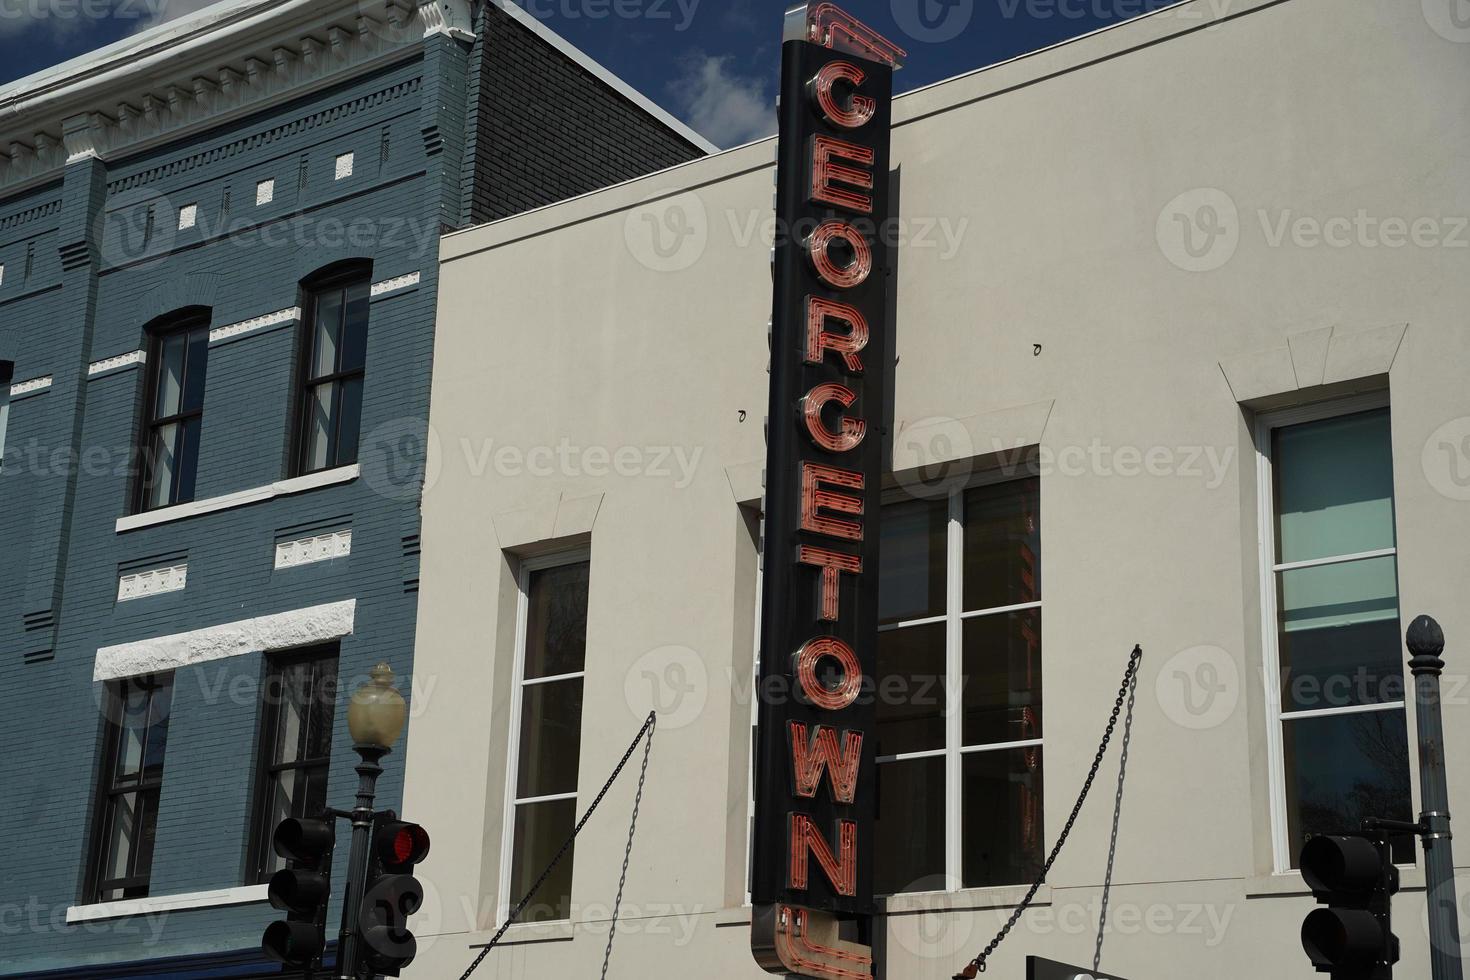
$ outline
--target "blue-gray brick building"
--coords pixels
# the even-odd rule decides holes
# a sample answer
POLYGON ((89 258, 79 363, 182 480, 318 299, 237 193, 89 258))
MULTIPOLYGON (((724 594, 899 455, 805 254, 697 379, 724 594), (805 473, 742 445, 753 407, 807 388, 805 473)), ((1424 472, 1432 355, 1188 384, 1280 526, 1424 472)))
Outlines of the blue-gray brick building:
MULTIPOLYGON (((276 866, 267 833, 278 817, 328 804, 348 808, 356 781, 344 706, 375 663, 389 662, 412 707, 419 526, 440 235, 689 160, 712 148, 504 0, 243 0, 217 6, 0 89, 0 575, 0 682, 13 694, 0 723, 8 804, 0 810, 0 975, 75 977, 280 975, 258 952, 262 927, 279 914, 266 905, 264 880, 276 866)), ((385 760, 379 803, 400 804, 403 744, 385 760)))

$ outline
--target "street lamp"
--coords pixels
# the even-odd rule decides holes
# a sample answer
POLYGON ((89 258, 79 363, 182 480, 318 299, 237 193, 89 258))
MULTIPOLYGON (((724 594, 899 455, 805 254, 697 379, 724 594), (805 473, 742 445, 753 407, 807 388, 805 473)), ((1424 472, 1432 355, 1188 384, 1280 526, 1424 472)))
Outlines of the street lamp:
POLYGON ((352 694, 347 713, 348 729, 361 762, 356 768, 359 778, 356 805, 351 814, 352 834, 347 883, 344 895, 344 916, 338 944, 338 973, 340 980, 356 980, 361 956, 359 928, 354 911, 358 908, 365 885, 374 818, 375 783, 382 770, 380 762, 401 735, 406 721, 406 705, 402 696, 393 686, 393 671, 387 663, 380 663, 370 670, 370 679, 352 694))

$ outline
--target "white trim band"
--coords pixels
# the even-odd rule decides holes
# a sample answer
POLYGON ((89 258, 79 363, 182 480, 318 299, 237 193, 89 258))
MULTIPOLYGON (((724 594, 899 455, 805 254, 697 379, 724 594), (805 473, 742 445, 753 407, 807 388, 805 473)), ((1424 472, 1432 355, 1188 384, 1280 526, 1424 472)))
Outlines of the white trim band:
POLYGON ((302 315, 301 308, 293 307, 250 319, 212 329, 209 335, 210 344, 281 324, 299 321, 302 315))
POLYGON ((263 902, 268 901, 268 885, 261 884, 209 891, 176 894, 68 907, 65 921, 70 924, 129 916, 144 915, 174 911, 263 902))
POLYGON ((93 362, 88 367, 88 377, 121 368, 142 365, 146 360, 146 350, 137 350, 131 352, 93 362))
POLYGON ((107 681, 155 673, 246 654, 298 647, 338 639, 352 633, 354 628, 356 598, 332 603, 267 615, 192 631, 99 648, 94 665, 94 681, 107 681))
POLYGON ((352 464, 217 497, 203 499, 120 518, 116 521, 115 530, 120 533, 218 511, 226 510, 331 485, 350 482, 358 478, 360 470, 359 464, 352 464))
POLYGON ((281 570, 326 561, 350 555, 352 542, 351 528, 311 537, 276 543, 274 569, 281 570))
POLYGON ((10 388, 10 397, 17 398, 35 392, 47 389, 52 385, 53 377, 48 375, 13 384, 10 388))
POLYGON ((187 584, 187 563, 168 567, 147 570, 120 576, 117 599, 118 603, 184 590, 187 584))
POLYGON ((422 273, 416 272, 372 284, 369 297, 374 298, 414 286, 418 286, 422 273))

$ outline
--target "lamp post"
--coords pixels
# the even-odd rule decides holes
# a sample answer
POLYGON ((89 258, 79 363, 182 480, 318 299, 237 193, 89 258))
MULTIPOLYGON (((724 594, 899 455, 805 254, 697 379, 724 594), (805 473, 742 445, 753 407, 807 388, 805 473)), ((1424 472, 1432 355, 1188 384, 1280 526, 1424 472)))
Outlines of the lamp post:
POLYGON ((357 980, 361 955, 357 911, 365 884, 374 813, 375 784, 382 771, 380 762, 400 736, 406 722, 406 705, 402 696, 393 686, 393 672, 387 663, 380 663, 370 670, 370 679, 353 693, 347 712, 349 732, 361 761, 356 768, 359 778, 355 807, 351 814, 352 833, 347 882, 344 893, 343 920, 338 943, 338 980, 357 980))

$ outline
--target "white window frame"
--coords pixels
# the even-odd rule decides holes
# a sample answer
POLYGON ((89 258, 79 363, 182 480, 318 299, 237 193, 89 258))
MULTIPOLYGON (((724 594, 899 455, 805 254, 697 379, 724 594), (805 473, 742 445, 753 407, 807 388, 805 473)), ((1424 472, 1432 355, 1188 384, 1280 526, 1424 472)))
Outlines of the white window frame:
MULTIPOLYGON (((1029 478, 1001 471, 982 473, 947 493, 948 513, 946 532, 946 597, 944 614, 878 626, 878 633, 938 623, 945 623, 946 667, 945 740, 944 748, 878 756, 874 765, 941 757, 945 758, 945 885, 944 889, 897 893, 904 895, 949 894, 969 890, 963 883, 963 756, 974 753, 1011 750, 1043 746, 1044 737, 968 746, 963 744, 963 623, 967 620, 1042 608, 1042 600, 967 611, 963 610, 964 498, 969 490, 1013 482, 1029 478)), ((902 490, 883 495, 884 506, 916 499, 902 490)), ((1042 675, 1044 701, 1045 670, 1042 675)), ((1038 566, 1045 560, 1038 554, 1038 566)))
MULTIPOLYGON (((560 566, 588 562, 590 567, 590 547, 578 547, 519 561, 517 576, 517 604, 508 742, 506 755, 507 763, 498 905, 498 921, 504 921, 519 896, 510 896, 514 859, 514 837, 516 809, 519 805, 577 799, 577 792, 537 797, 518 798, 516 792, 519 770, 519 741, 524 687, 583 677, 585 694, 586 663, 582 671, 534 679, 528 686, 524 677, 526 653, 530 581, 534 572, 560 566)), ((545 925, 562 920, 545 920, 535 925, 545 925)))
MULTIPOLYGON (((1397 559, 1398 547, 1292 563, 1277 563, 1276 520, 1272 454, 1273 434, 1276 429, 1391 407, 1389 393, 1383 391, 1257 415, 1255 436, 1257 457, 1258 543, 1262 622, 1263 675, 1265 688, 1273 874, 1296 875, 1292 862, 1282 725, 1287 721, 1282 704, 1276 577, 1279 572, 1393 556, 1397 559)), ((1289 713, 1292 719, 1301 720, 1329 715, 1406 710, 1406 700, 1289 713)))

